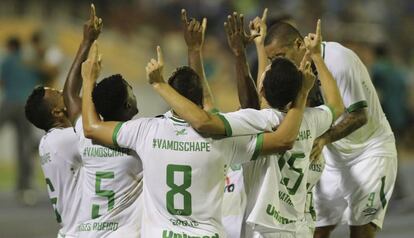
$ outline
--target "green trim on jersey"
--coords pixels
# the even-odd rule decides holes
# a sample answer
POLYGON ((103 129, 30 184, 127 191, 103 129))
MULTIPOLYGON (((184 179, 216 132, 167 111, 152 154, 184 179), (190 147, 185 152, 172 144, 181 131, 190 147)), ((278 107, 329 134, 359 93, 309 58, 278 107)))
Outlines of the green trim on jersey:
POLYGON ((385 208, 385 207, 387 203, 387 201, 384 190, 385 188, 385 182, 386 176, 384 176, 381 178, 381 182, 380 195, 379 193, 381 202, 383 208, 385 208))
POLYGON ((216 115, 223 121, 225 129, 225 135, 229 137, 233 136, 232 135, 232 129, 229 123, 226 118, 222 115, 218 113, 216 115))
POLYGON ((117 137, 120 129, 124 122, 120 122, 115 126, 112 136, 112 140, 113 144, 117 147, 119 147, 118 143, 117 142, 117 137))
POLYGON ((334 123, 336 116, 335 110, 330 106, 325 104, 325 105, 330 111, 332 115, 332 120, 331 124, 334 123))
POLYGON ((175 122, 180 123, 185 123, 186 125, 187 122, 185 120, 179 119, 175 117, 168 117, 175 122))
POLYGON ((210 112, 208 113, 216 114, 220 112, 219 109, 215 108, 213 108, 207 112, 210 112))
POLYGON ((259 156, 262 150, 263 145, 264 135, 265 134, 261 133, 259 135, 258 133, 256 140, 256 144, 254 152, 252 157, 251 160, 256 160, 259 156))
POLYGON ((365 101, 360 101, 353 104, 349 106, 349 107, 345 110, 349 113, 353 112, 359 109, 364 108, 368 106, 367 103, 367 101, 363 100, 365 101))

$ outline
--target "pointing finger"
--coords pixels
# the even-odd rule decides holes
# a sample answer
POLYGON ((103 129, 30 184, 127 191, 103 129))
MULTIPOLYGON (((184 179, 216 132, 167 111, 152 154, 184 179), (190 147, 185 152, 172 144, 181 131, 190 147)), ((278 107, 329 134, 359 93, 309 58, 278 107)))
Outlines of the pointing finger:
POLYGON ((262 23, 266 23, 267 18, 268 14, 268 8, 265 8, 263 12, 262 18, 260 19, 264 22, 262 23))

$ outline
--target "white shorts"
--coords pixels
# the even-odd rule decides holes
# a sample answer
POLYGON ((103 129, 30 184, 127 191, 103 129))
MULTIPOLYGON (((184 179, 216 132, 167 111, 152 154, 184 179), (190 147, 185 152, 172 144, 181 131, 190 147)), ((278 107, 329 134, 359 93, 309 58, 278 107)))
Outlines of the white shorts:
POLYGON ((336 168, 326 165, 319 182, 316 186, 314 192, 314 205, 317 216, 317 221, 316 226, 319 227, 340 224, 340 223, 355 226, 364 225, 372 222, 381 230, 387 206, 393 190, 397 171, 397 158, 396 157, 375 157, 363 160, 350 166, 336 168))

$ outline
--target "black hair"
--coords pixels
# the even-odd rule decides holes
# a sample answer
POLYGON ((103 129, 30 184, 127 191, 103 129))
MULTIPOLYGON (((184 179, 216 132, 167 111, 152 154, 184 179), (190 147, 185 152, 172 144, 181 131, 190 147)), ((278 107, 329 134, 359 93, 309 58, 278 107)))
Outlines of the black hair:
POLYGON ((112 120, 120 120, 121 115, 125 107, 128 97, 128 84, 120 74, 116 74, 105 78, 96 85, 93 90, 92 95, 93 102, 96 108, 97 113, 101 115, 105 121, 112 120))
POLYGON ((44 99, 45 94, 45 90, 43 86, 37 86, 32 92, 28 98, 26 102, 25 109, 25 115, 28 121, 29 121, 35 126, 46 131, 52 128, 53 124, 53 118, 50 106, 44 99))
POLYGON ((18 38, 14 36, 10 37, 7 41, 7 48, 13 51, 19 51, 21 47, 21 43, 19 39, 20 38, 18 38))
POLYGON ((199 76, 194 70, 187 66, 183 66, 176 69, 171 76, 168 81, 169 85, 175 89, 180 94, 185 97, 199 106, 203 107, 203 92, 202 83, 199 76))
POLYGON ((295 27, 288 23, 283 21, 279 21, 279 22, 274 23, 268 30, 264 43, 266 46, 270 44, 275 40, 277 40, 283 44, 284 45, 289 45, 294 43, 295 39, 299 38, 303 39, 303 38, 300 33, 295 27))
POLYGON ((263 83, 263 87, 266 99, 270 106, 277 109, 281 110, 285 109, 286 105, 291 102, 295 100, 300 89, 301 89, 303 76, 294 63, 287 59, 280 57, 276 57, 272 62, 270 69, 266 71, 265 76, 263 83))

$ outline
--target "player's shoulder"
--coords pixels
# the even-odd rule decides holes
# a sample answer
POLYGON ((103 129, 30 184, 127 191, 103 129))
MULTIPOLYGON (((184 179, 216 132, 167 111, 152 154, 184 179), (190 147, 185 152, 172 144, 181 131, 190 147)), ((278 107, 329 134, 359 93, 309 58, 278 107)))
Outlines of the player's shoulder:
POLYGON ((348 48, 347 48, 339 43, 335 42, 323 42, 323 56, 324 60, 328 67, 331 72, 335 74, 338 73, 343 73, 357 66, 358 68, 359 59, 355 52, 348 48))
POLYGON ((317 107, 308 107, 305 109, 303 118, 306 120, 316 122, 314 123, 319 123, 323 121, 322 119, 333 117, 333 111, 326 105, 321 105, 317 107))
POLYGON ((78 139, 77 135, 76 135, 73 127, 70 127, 66 128, 53 128, 43 136, 39 145, 39 147, 60 148, 65 148, 70 145, 76 144, 78 143, 78 139))

